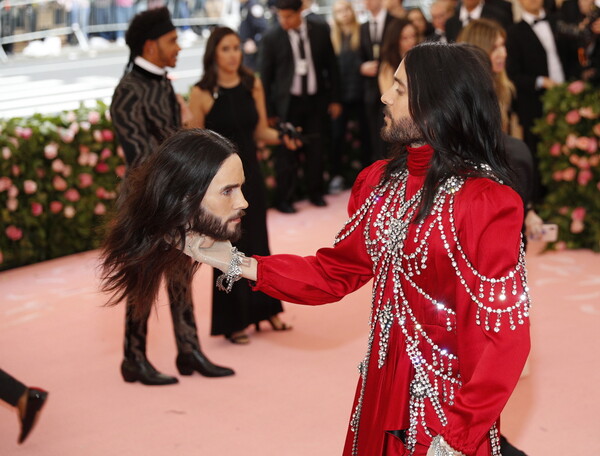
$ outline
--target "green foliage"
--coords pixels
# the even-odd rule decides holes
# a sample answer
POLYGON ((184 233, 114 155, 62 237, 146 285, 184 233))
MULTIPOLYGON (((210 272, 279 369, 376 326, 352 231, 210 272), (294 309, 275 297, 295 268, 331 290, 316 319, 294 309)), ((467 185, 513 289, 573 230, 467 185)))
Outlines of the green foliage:
POLYGON ((0 270, 32 263, 94 248, 100 244, 102 237, 101 227, 106 223, 105 216, 113 206, 119 181, 125 170, 117 145, 107 106, 99 102, 95 108, 83 108, 53 116, 35 115, 31 117, 0 120, 0 216, 2 221, 0 235, 0 270))
POLYGON ((585 248, 600 252, 600 152, 599 148, 600 128, 600 90, 581 81, 577 81, 562 85, 547 91, 543 98, 544 106, 544 117, 536 122, 534 131, 540 135, 541 140, 538 149, 542 179, 548 190, 548 194, 539 212, 543 219, 549 223, 556 223, 559 227, 559 240, 548 247, 556 249, 569 248, 585 248))

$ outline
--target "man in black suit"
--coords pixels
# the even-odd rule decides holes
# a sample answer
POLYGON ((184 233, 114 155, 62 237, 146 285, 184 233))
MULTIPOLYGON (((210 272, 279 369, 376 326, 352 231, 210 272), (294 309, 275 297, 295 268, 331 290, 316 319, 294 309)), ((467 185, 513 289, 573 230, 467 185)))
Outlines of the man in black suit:
MULTIPOLYGON (((537 169, 537 145, 539 138, 531 132, 534 120, 542 116, 542 103, 540 97, 548 89, 565 81, 569 76, 568 68, 564 65, 566 52, 565 43, 557 36, 556 22, 553 18, 547 16, 542 6, 544 0, 519 0, 523 9, 522 20, 516 24, 508 31, 506 44, 507 52, 507 72, 509 77, 516 86, 517 92, 515 108, 518 115, 520 124, 523 129, 523 139, 533 154, 537 169)), ((540 185, 539 172, 537 172, 536 181, 537 192, 535 199, 540 200, 540 185)))
POLYGON ((380 51, 383 38, 388 25, 394 18, 382 7, 382 0, 364 0, 365 8, 369 14, 368 21, 362 24, 360 28, 360 56, 362 61, 360 72, 364 79, 364 99, 368 130, 368 135, 371 143, 363 146, 361 161, 363 166, 367 166, 373 162, 384 157, 384 144, 381 138, 380 133, 383 123, 383 106, 377 78, 380 60, 380 51))
MULTIPOLYGON (((301 150, 305 155, 304 176, 310 202, 317 206, 326 206, 323 196, 324 189, 323 168, 324 156, 323 139, 328 132, 328 114, 337 119, 341 112, 340 95, 340 77, 336 59, 330 38, 329 27, 325 24, 310 20, 304 20, 301 14, 302 0, 276 0, 278 22, 262 37, 260 55, 260 73, 264 87, 268 114, 271 124, 281 120, 300 127, 306 142, 301 150)), ((277 209, 285 213, 294 213, 295 209, 292 204, 296 186, 298 166, 297 153, 280 147, 275 152, 275 169, 278 192, 277 209)))
POLYGON ((449 42, 455 42, 461 30, 472 20, 483 18, 493 20, 500 24, 504 29, 508 29, 512 24, 512 8, 510 3, 503 0, 463 0, 462 5, 457 8, 455 15, 446 22, 446 36, 449 42))

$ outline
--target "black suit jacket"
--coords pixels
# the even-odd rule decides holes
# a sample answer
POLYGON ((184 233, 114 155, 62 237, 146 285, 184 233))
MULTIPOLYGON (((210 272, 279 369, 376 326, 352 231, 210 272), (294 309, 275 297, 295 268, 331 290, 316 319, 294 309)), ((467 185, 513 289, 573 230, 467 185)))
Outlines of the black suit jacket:
MULTIPOLYGON (((291 96, 290 91, 295 71, 293 53, 287 32, 279 24, 275 24, 263 37, 260 44, 260 75, 264 87, 267 106, 268 116, 285 119, 287 115, 291 96)), ((306 20, 307 30, 317 82, 317 95, 325 97, 328 103, 335 102, 340 102, 340 77, 336 58, 330 38, 329 27, 325 24, 310 20, 306 20)))
MULTIPOLYGON (((361 62, 365 62, 375 60, 379 60, 379 58, 375 59, 373 52, 373 43, 370 36, 370 26, 369 21, 360 25, 360 54, 361 62)), ((368 103, 380 103, 379 99, 381 95, 378 84, 377 76, 373 77, 368 77, 364 76, 364 101, 368 103)), ((384 29, 381 34, 382 40, 390 23, 394 20, 394 17, 387 12, 384 23, 384 29)))
MULTIPOLYGON (((493 20, 497 22, 506 30, 512 25, 512 16, 509 16, 507 12, 489 3, 484 3, 480 17, 483 18, 493 20)), ((454 15, 446 22, 445 29, 448 42, 455 42, 459 34, 463 27, 459 17, 460 13, 460 5, 456 10, 454 15)))
MULTIPOLYGON (((517 90, 517 95, 515 107, 521 123, 524 127, 531 126, 534 120, 542 115, 542 105, 540 98, 545 89, 536 89, 536 80, 538 76, 548 76, 548 65, 546 52, 531 26, 526 21, 521 21, 508 30, 506 43, 507 53, 507 62, 506 67, 508 76, 515 85, 517 90)), ((556 22, 553 18, 549 18, 549 22, 554 35, 557 51, 562 64, 565 78, 570 78, 569 69, 566 63, 566 53, 565 42, 559 38, 556 29, 556 22)))

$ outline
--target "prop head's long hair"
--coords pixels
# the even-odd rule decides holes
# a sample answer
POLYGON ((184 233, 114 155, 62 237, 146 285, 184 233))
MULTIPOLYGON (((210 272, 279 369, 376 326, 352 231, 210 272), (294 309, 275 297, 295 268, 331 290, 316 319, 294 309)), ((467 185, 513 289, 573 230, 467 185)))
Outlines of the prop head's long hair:
POLYGON ((134 305, 136 316, 147 315, 156 299, 162 275, 167 275, 169 279, 184 282, 191 278, 192 261, 171 244, 184 245, 187 227, 198 225, 201 203, 212 180, 225 160, 236 151, 232 143, 210 130, 193 129, 179 131, 168 139, 140 165, 128 173, 117 203, 116 213, 102 248, 102 290, 111 294, 108 305, 114 305, 126 298, 134 305))

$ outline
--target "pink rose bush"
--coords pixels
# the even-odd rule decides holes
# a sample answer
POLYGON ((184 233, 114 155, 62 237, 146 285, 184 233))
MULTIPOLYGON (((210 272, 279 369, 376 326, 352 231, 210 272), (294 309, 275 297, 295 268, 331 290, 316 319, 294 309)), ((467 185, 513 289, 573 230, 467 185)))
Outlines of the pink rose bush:
POLYGON ((559 227, 559 241, 549 245, 549 248, 589 248, 600 252, 600 144, 600 90, 582 81, 575 81, 549 90, 543 96, 544 110, 543 117, 537 120, 533 131, 541 138, 538 151, 540 174, 548 191, 539 213, 546 223, 556 223, 559 227))
POLYGON ((67 254, 97 248, 101 240, 101 231, 96 229, 105 223, 103 219, 113 206, 119 183, 125 172, 124 159, 119 154, 107 106, 99 102, 95 109, 83 108, 53 116, 37 116, 26 119, 0 119, 0 209, 5 215, 0 233, 1 270, 67 254))

